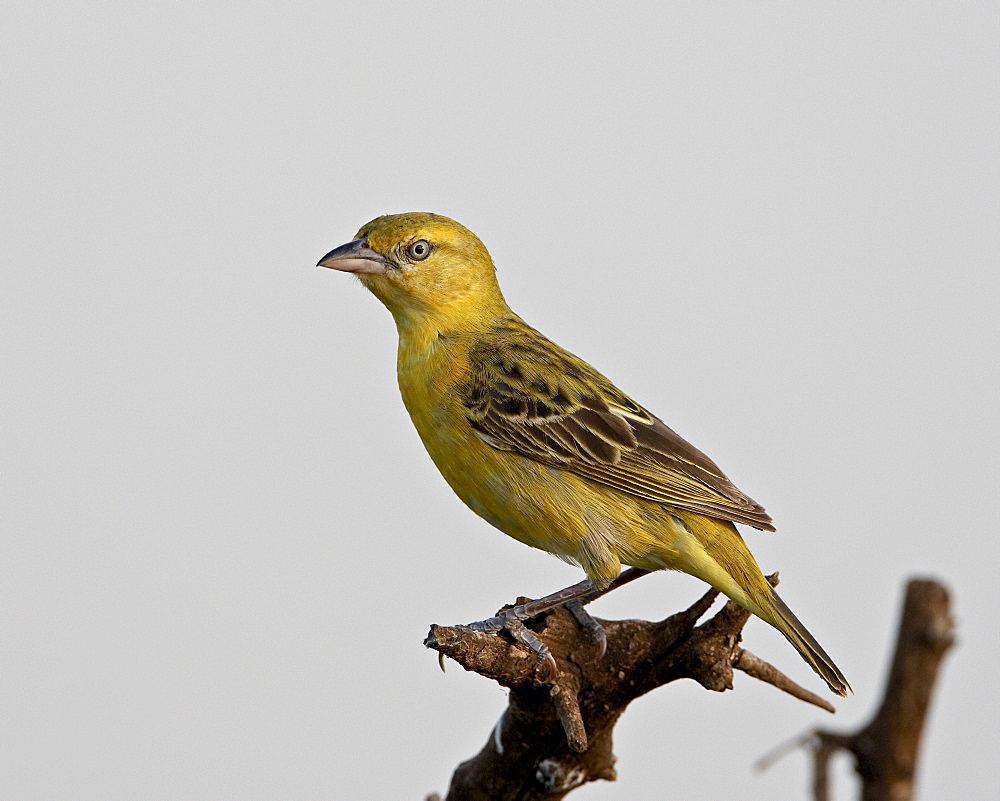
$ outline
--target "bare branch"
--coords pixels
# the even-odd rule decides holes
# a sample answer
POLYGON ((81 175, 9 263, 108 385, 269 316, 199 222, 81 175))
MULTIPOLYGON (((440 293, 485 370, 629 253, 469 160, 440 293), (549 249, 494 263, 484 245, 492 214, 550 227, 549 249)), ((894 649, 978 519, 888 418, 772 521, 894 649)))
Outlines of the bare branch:
POLYGON ((841 750, 849 747, 850 738, 845 736, 822 732, 816 732, 809 739, 813 757, 814 774, 812 787, 815 801, 830 801, 829 764, 832 756, 841 750))
POLYGON ((718 596, 713 589, 686 610, 659 622, 636 620, 600 621, 606 634, 607 652, 600 657, 601 643, 580 625, 572 613, 560 607, 526 623, 548 648, 556 662, 555 676, 533 655, 511 640, 458 627, 432 626, 425 645, 510 689, 509 705, 480 754, 458 766, 453 776, 446 801, 556 801, 587 781, 615 779, 612 728, 631 701, 660 686, 684 678, 693 679, 707 689, 721 692, 732 688, 733 666, 802 700, 830 707, 771 666, 740 648, 741 631, 750 613, 730 601, 702 625, 697 624, 718 596))
POLYGON ((738 649, 734 656, 733 666, 738 669, 759 680, 769 684, 789 694, 798 699, 814 705, 832 713, 836 711, 832 704, 793 681, 773 666, 746 650, 738 649))
POLYGON ((869 723, 854 735, 817 730, 808 740, 812 745, 814 764, 814 801, 826 801, 829 797, 828 763, 832 755, 843 749, 855 757, 855 767, 863 782, 862 801, 909 801, 913 798, 916 767, 924 725, 941 661, 954 642, 948 592, 944 586, 933 580, 913 579, 907 585, 894 656, 881 706, 869 723))

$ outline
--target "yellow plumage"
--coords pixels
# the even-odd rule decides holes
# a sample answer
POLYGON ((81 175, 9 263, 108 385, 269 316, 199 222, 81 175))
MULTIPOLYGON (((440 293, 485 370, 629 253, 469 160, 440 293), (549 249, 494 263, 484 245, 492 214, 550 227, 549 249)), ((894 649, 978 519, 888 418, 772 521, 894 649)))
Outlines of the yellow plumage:
POLYGON ((331 252, 319 263, 356 274, 393 314, 399 334, 397 372, 403 401, 429 454, 454 491, 474 512, 517 540, 581 565, 597 587, 607 587, 625 564, 649 570, 677 569, 701 578, 781 631, 837 695, 849 688, 841 672, 770 587, 732 522, 774 530, 764 509, 735 487, 715 464, 587 364, 538 333, 509 309, 499 288, 490 254, 474 234, 448 218, 422 212, 381 217, 362 227, 354 241, 331 252))

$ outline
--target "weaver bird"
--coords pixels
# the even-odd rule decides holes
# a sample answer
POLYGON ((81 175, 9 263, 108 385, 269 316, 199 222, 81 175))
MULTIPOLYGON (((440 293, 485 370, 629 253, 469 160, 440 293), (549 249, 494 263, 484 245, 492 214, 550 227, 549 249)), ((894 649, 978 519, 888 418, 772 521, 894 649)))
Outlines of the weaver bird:
MULTIPOLYGON (((731 483, 717 465, 589 365, 534 330, 509 308, 498 284, 492 259, 479 238, 454 220, 428 212, 381 216, 362 227, 354 240, 326 254, 318 265, 352 273, 391 311, 399 336, 397 370, 402 399, 431 458, 456 494, 477 514, 514 539, 582 566, 589 580, 569 590, 569 598, 609 587, 626 564, 645 571, 676 569, 698 577, 779 630, 836 694, 845 695, 849 687, 841 671, 770 586, 733 523, 774 531, 766 510, 731 483)), ((566 592, 549 597, 565 601, 566 592)))

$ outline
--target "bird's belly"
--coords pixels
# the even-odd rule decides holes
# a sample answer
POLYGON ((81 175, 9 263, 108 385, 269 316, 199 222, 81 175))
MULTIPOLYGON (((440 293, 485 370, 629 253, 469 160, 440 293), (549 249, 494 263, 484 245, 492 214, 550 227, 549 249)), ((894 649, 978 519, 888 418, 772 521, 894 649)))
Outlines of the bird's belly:
POLYGON ((537 462, 511 452, 495 449, 478 438, 470 429, 467 436, 455 435, 449 425, 421 431, 424 443, 443 476, 462 501, 479 516, 514 539, 584 567, 590 578, 603 587, 618 574, 623 563, 651 569, 673 567, 671 536, 664 527, 665 510, 657 505, 599 486, 568 471, 537 462))
POLYGON ((449 438, 436 433, 434 443, 425 442, 432 458, 449 484, 462 501, 478 515, 503 532, 527 545, 576 561, 581 542, 586 536, 585 516, 578 499, 574 497, 563 472, 512 453, 494 449, 470 432, 469 437, 449 438))

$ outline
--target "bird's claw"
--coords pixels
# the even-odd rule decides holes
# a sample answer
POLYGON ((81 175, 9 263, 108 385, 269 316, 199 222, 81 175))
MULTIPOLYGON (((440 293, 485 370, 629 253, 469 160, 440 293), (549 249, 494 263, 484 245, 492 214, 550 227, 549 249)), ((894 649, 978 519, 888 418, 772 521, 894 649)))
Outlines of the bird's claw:
POLYGON ((547 667, 550 679, 555 679, 558 670, 557 664, 548 647, 517 618, 513 618, 505 625, 505 629, 520 643, 537 656, 547 667))
POLYGON ((597 646, 599 660, 607 652, 607 639, 605 631, 601 625, 585 608, 586 598, 570 600, 564 604, 565 608, 573 615, 581 629, 588 633, 592 642, 597 646))

